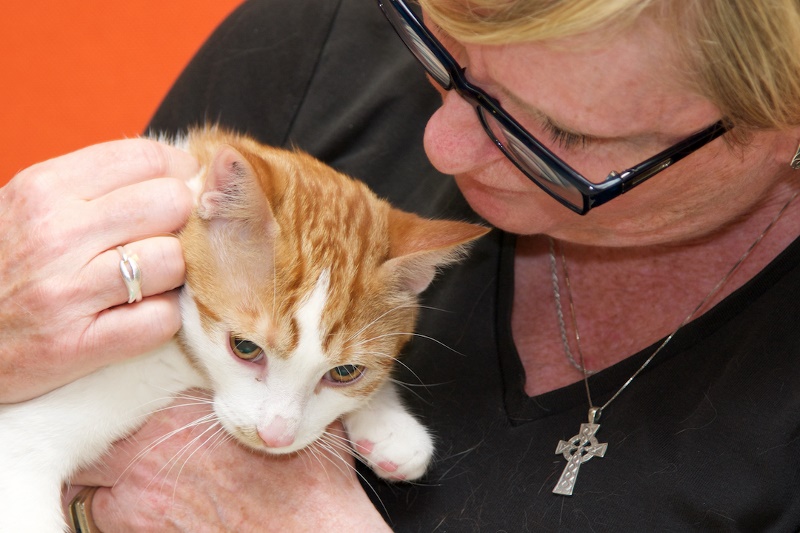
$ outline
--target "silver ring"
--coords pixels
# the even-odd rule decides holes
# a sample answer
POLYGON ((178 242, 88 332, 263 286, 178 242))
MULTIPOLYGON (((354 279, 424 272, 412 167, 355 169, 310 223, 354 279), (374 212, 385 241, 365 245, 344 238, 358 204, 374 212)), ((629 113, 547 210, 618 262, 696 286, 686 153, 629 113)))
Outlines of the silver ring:
POLYGON ((118 246, 116 249, 121 256, 121 260, 119 266, 122 277, 128 292, 128 299, 127 303, 139 302, 142 300, 141 283, 141 271, 137 261, 138 257, 134 254, 129 256, 124 247, 118 246))

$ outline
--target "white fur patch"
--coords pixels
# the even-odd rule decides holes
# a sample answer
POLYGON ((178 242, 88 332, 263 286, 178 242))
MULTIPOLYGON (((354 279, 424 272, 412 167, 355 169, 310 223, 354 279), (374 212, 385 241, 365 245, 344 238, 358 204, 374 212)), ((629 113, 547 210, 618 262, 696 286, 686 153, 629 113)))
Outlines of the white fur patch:
POLYGON ((322 314, 329 295, 330 274, 326 268, 321 274, 316 283, 315 287, 306 300, 298 309, 295 316, 299 327, 298 351, 303 352, 309 350, 319 353, 322 357, 322 335, 321 328, 322 314))

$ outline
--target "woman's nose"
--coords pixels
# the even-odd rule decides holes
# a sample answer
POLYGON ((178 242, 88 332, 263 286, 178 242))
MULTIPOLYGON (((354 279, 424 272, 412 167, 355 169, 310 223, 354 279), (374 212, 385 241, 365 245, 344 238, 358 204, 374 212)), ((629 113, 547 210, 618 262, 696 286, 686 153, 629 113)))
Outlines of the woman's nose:
POLYGON ((428 158, 436 169, 445 174, 461 174, 486 164, 496 159, 504 157, 485 132, 474 107, 452 90, 443 94, 443 104, 431 117, 427 124, 424 136, 424 145, 428 158))

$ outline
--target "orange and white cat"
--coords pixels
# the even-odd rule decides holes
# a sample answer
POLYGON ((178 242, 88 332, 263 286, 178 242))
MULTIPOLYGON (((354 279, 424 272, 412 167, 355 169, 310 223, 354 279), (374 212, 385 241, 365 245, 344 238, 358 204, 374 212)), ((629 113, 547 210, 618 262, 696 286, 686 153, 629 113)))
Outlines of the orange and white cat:
POLYGON ((417 312, 417 295, 429 285, 439 267, 457 260, 468 243, 487 232, 486 228, 460 222, 427 220, 393 208, 362 185, 305 154, 266 147, 246 137, 211 129, 196 129, 176 143, 197 157, 204 169, 192 184, 197 192, 196 209, 180 236, 187 264, 187 279, 181 294, 183 327, 176 339, 154 351, 102 370, 26 403, 0 406, 0 531, 53 533, 65 530, 60 503, 61 486, 79 468, 100 458, 111 443, 133 432, 151 412, 166 406, 183 390, 197 386, 211 390, 217 422, 246 446, 276 454, 292 453, 320 439, 329 424, 339 417, 366 462, 385 479, 409 480, 422 476, 433 453, 433 442, 426 429, 405 410, 390 378, 397 354, 411 336, 417 312))

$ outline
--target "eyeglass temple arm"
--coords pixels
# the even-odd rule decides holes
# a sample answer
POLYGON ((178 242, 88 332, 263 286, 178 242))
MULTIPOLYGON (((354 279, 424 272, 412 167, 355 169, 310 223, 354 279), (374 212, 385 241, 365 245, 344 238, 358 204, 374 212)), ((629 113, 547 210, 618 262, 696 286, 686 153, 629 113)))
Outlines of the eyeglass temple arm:
POLYGON ((642 183, 657 173, 672 165, 723 134, 730 129, 725 121, 721 120, 711 126, 691 136, 636 166, 619 173, 612 171, 606 179, 608 181, 620 179, 620 184, 623 193, 642 183))

